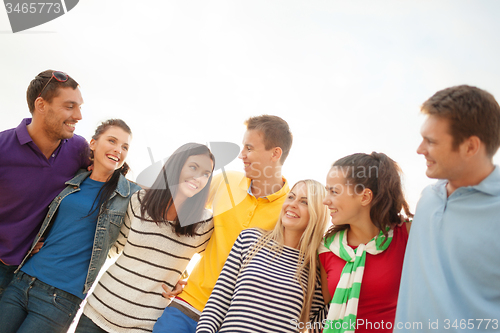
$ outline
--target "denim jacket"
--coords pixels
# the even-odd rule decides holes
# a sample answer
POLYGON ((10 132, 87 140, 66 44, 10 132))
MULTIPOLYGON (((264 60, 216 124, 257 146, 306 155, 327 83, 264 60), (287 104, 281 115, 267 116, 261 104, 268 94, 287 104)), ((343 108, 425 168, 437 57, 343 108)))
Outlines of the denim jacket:
MULTIPOLYGON (((88 292, 96 278, 107 257, 109 251, 115 242, 118 236, 124 220, 130 199, 133 193, 141 189, 138 185, 130 182, 121 174, 117 186, 108 203, 108 208, 98 217, 90 263, 83 291, 84 294, 88 292)), ((74 178, 66 182, 67 187, 55 198, 49 206, 49 210, 35 239, 30 250, 19 266, 16 272, 22 267, 31 254, 35 246, 53 222, 59 206, 62 200, 67 196, 75 192, 80 191, 80 184, 92 173, 81 169, 74 178)))

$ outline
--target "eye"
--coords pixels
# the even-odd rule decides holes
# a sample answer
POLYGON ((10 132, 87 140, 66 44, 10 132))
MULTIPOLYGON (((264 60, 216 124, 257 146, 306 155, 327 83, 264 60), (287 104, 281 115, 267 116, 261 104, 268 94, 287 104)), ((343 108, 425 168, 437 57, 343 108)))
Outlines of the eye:
POLYGON ((129 147, 127 146, 123 146, 123 148, 122 149, 126 151, 130 150, 129 149, 129 147))
POLYGON ((293 195, 289 195, 288 198, 289 200, 293 200, 294 198, 294 196, 293 195))
POLYGON ((209 178, 211 174, 207 172, 207 174, 206 172, 204 176, 207 178, 209 178))
POLYGON ((308 201, 307 200, 303 200, 302 199, 301 204, 308 205, 308 201))
POLYGON ((192 165, 188 167, 190 168, 190 169, 194 171, 196 170, 196 167, 192 165))
POLYGON ((116 142, 115 139, 109 139, 109 142, 114 143, 116 142))

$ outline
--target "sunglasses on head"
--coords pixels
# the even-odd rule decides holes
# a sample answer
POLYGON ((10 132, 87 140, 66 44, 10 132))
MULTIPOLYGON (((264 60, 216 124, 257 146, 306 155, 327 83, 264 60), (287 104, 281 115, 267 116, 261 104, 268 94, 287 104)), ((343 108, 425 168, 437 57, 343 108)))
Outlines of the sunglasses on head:
POLYGON ((61 71, 53 71, 51 77, 42 89, 40 93, 37 98, 40 97, 43 92, 49 83, 52 79, 53 78, 59 82, 65 82, 69 79, 69 75, 61 71))

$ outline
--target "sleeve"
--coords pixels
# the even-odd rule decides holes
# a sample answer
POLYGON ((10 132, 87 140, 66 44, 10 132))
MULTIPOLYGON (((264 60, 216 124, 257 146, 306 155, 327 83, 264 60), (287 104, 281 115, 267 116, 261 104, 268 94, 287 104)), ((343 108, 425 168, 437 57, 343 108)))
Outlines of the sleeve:
POLYGON ((201 256, 203 256, 214 229, 214 225, 213 216, 211 211, 207 209, 206 208, 203 214, 202 219, 206 221, 203 229, 202 232, 204 239, 203 243, 200 246, 197 253, 201 256))
POLYGON ((313 297, 313 301, 311 307, 310 319, 312 330, 311 328, 310 332, 319 333, 322 331, 323 323, 326 320, 328 312, 328 306, 324 302, 322 291, 322 287, 321 283, 320 274, 317 274, 315 290, 313 297))
POLYGON ((203 311, 197 326, 196 333, 210 332, 215 333, 219 330, 229 308, 236 284, 243 260, 243 252, 244 234, 240 233, 231 250, 208 301, 203 311))
POLYGON ((128 238, 129 232, 131 227, 132 219, 134 219, 132 204, 133 200, 135 202, 136 195, 134 195, 130 201, 128 207, 127 211, 124 218, 124 221, 120 230, 120 232, 114 244, 110 249, 108 253, 108 258, 115 258, 119 256, 123 250, 128 238))
POLYGON ((206 208, 212 208, 213 204, 213 201, 218 190, 220 186, 223 181, 223 176, 222 174, 218 174, 214 176, 213 177, 207 199, 206 208))
POLYGON ((80 163, 80 168, 87 170, 87 169, 92 163, 92 162, 90 158, 90 150, 88 142, 83 137, 79 137, 81 140, 79 149, 80 153, 79 154, 81 158, 80 163))

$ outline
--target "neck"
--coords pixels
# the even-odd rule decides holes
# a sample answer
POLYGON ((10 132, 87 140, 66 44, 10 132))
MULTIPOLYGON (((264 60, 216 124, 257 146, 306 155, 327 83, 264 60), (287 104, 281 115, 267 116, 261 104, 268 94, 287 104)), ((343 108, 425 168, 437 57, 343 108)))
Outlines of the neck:
POLYGON ((367 223, 360 225, 355 225, 351 224, 349 229, 347 233, 347 241, 350 246, 358 246, 361 244, 366 244, 372 239, 380 233, 380 229, 378 228, 369 220, 369 224, 367 223))
MULTIPOLYGON (((274 193, 278 191, 283 187, 284 183, 280 173, 277 174, 272 174, 272 177, 268 177, 264 176, 257 179, 252 179, 252 185, 251 190, 255 197, 264 197, 274 193)), ((272 172, 268 172, 267 175, 272 172)))
POLYGON ((113 172, 109 172, 108 170, 105 171, 101 170, 98 166, 94 165, 94 169, 89 177, 95 181, 104 182, 108 181, 108 179, 112 176, 113 172))
POLYGON ((448 183, 446 186, 448 197, 456 190, 460 187, 464 187, 477 185, 490 175, 493 171, 495 167, 491 159, 480 163, 476 163, 470 166, 456 179, 448 179, 448 183))
POLYGON ((47 134, 45 130, 35 119, 33 116, 31 123, 27 127, 28 132, 32 140, 46 158, 49 159, 52 154, 59 145, 61 140, 56 138, 52 138, 47 134))
POLYGON ((297 249, 299 245, 300 239, 302 236, 303 232, 291 232, 286 230, 288 229, 285 229, 284 232, 284 245, 290 247, 297 249))

